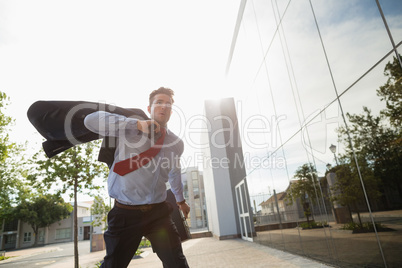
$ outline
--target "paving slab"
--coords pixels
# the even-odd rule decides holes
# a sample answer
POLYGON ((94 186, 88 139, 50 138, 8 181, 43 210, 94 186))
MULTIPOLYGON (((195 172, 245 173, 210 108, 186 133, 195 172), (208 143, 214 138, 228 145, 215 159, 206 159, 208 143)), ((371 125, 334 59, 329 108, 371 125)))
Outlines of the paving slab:
MULTIPOLYGON (((269 267, 288 267, 286 268, 309 267, 316 268, 333 267, 303 257, 267 247, 240 239, 219 240, 211 237, 206 238, 192 239, 183 243, 183 250, 190 267, 269 267)), ((135 267, 160 268, 162 264, 156 255, 150 250, 144 257, 132 260, 129 267, 135 267)))

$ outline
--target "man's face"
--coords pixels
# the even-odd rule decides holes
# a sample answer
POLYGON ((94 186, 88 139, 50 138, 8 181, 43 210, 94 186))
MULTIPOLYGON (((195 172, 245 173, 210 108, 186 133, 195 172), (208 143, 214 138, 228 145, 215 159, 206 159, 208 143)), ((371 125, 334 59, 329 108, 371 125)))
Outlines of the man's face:
POLYGON ((158 94, 154 96, 151 106, 148 106, 148 111, 150 114, 152 119, 153 119, 158 122, 161 126, 166 126, 166 125, 170 118, 172 111, 172 101, 170 97, 168 95, 164 94, 158 94))

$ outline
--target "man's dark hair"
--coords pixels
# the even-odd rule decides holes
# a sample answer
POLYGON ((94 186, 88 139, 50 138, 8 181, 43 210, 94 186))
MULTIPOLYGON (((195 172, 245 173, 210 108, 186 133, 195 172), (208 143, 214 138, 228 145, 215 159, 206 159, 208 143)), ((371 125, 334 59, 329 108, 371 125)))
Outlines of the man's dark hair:
POLYGON ((164 94, 168 95, 171 99, 173 105, 174 101, 173 97, 174 95, 174 91, 172 89, 163 87, 160 87, 159 89, 152 91, 149 97, 149 106, 153 106, 152 105, 155 95, 160 94, 164 94))

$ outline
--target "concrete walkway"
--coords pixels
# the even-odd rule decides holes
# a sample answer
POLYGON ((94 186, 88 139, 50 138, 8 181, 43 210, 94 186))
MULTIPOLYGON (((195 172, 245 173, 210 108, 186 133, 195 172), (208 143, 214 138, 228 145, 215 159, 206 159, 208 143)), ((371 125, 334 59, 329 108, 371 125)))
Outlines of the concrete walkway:
MULTIPOLYGON (((239 239, 219 240, 210 237, 202 238, 192 239, 183 243, 183 249, 188 261, 190 267, 269 267, 284 267, 288 268, 297 267, 331 267, 324 264, 295 255, 239 239)), ((131 261, 129 267, 144 267, 151 268, 156 267, 160 268, 162 265, 156 254, 152 252, 152 248, 146 248, 142 254, 131 261)), ((46 252, 58 250, 55 246, 42 247, 26 249, 11 252, 6 256, 17 256, 0 262, 0 267, 2 263, 8 263, 22 258, 26 258, 46 252)), ((105 254, 105 250, 82 255, 81 254, 79 263, 81 268, 96 268, 95 264, 102 260, 105 254)), ((74 267, 74 258, 67 258, 62 261, 43 267, 50 268, 69 268, 74 267)))
MULTIPOLYGON (((183 249, 188 261, 190 267, 282 267, 290 268, 294 267, 333 267, 300 256, 261 245, 257 243, 250 242, 239 239, 220 240, 210 237, 192 239, 183 243, 183 249)), ((48 252, 63 250, 56 244, 40 247, 23 249, 10 251, 6 253, 6 257, 14 257, 0 262, 0 265, 24 258, 26 258, 48 252)), ((156 254, 152 252, 152 248, 146 248, 142 254, 131 261, 129 267, 144 267, 151 268, 156 267, 160 268, 162 265, 156 254)), ((402 223, 402 210, 396 211, 377 212, 373 214, 376 222, 382 222, 399 230, 402 223)), ((102 251, 89 253, 80 255, 80 259, 79 263, 81 268, 95 268, 97 263, 102 260, 105 255, 105 250, 102 251)), ((338 252, 340 258, 342 259, 342 252, 346 254, 353 252, 353 258, 360 258, 356 254, 356 248, 350 239, 344 239, 346 245, 341 244, 337 245, 345 250, 338 252), (349 245, 355 247, 346 250, 349 245)), ((308 243, 308 239, 311 235, 315 246, 320 246, 320 241, 326 241, 321 237, 323 232, 318 232, 308 231, 303 235, 304 243, 308 243)), ((400 244, 392 244, 390 240, 400 237, 398 232, 389 233, 379 233, 380 237, 385 245, 390 245, 397 248, 400 244)), ((70 257, 57 262, 56 264, 45 266, 47 268, 69 268, 74 267, 74 258, 70 257)), ((288 241, 299 241, 299 235, 296 229, 287 229, 285 234, 290 235, 294 233, 295 237, 287 241, 287 247, 291 248, 292 244, 288 241)), ((359 236, 364 236, 366 243, 359 243, 360 246, 369 245, 367 236, 370 236, 373 240, 375 235, 363 235, 353 235, 359 242, 362 238, 359 236)), ((334 229, 333 237, 349 235, 346 231, 340 232, 336 232, 336 228, 331 228, 334 229)), ((393 252, 391 249, 385 249, 391 257, 399 256, 397 252, 393 252)), ((366 212, 360 215, 365 221, 369 221, 369 216, 366 212)), ((273 241, 278 230, 270 232, 270 239, 273 241)), ((257 239, 263 239, 264 233, 262 231, 257 239)), ((318 247, 313 247, 316 253, 320 251, 318 247)), ((278 234, 279 239, 283 239, 283 234, 278 234)), ((367 258, 367 254, 361 257, 367 258)), ((374 251, 377 253, 378 249, 374 251)))
MULTIPOLYGON (((183 244, 183 249, 190 267, 279 267, 285 267, 289 268, 296 267, 310 267, 314 268, 323 267, 332 267, 321 263, 295 255, 239 239, 222 240, 220 241, 214 238, 200 238, 187 241, 183 244)), ((143 253, 144 257, 132 260, 129 267, 136 267, 159 268, 163 266, 155 253, 150 250, 143 253)))
MULTIPOLYGON (((296 267, 333 267, 303 257, 239 239, 221 240, 210 237, 206 237, 189 240, 183 243, 183 249, 188 261, 190 267, 281 267, 289 268, 296 267)), ((16 250, 7 252, 5 256, 14 257, 0 262, 0 265, 24 258, 27 258, 47 252, 61 250, 57 244, 40 247, 16 250)), ((146 248, 142 254, 131 261, 129 267, 144 267, 151 268, 156 267, 160 268, 162 265, 156 254, 153 253, 151 248, 146 248)), ((402 221, 402 210, 397 211, 377 212, 374 215, 376 222, 385 222, 387 225, 398 224, 393 226, 398 230, 402 221)), ((95 268, 97 263, 105 257, 105 251, 100 251, 80 255, 80 267, 85 268, 95 268)), ((69 268, 74 267, 74 257, 66 258, 52 265, 43 266, 49 268, 69 268)), ((389 244, 393 247, 398 247, 399 243, 395 246, 389 239, 399 238, 398 232, 392 233, 380 233, 381 238, 385 245, 389 244)), ((317 241, 324 241, 325 239, 315 239, 322 237, 322 232, 318 232, 308 231, 303 237, 304 241, 310 236, 314 236, 315 246, 320 245, 317 241)), ((298 234, 296 229, 286 229, 287 234, 290 235, 295 232, 296 238, 292 238, 291 241, 298 240, 298 234)), ((360 235, 353 235, 357 240, 361 240, 360 236, 365 236, 365 243, 358 243, 362 246, 367 245, 367 235, 360 235)), ((349 239, 343 240, 349 245, 339 245, 339 247, 345 249, 354 243, 349 239)), ((356 255, 356 248, 344 250, 347 253, 353 252, 353 258, 359 258, 356 255)), ((345 231, 337 233, 335 229, 334 237, 349 235, 345 231)), ((393 252, 389 249, 386 249, 390 256, 399 256, 397 252, 393 252)), ((369 218, 367 213, 362 213, 361 217, 368 221, 369 218)), ((275 231, 271 231, 271 241, 275 235, 275 231)), ((264 232, 259 234, 259 239, 263 238, 264 232)), ((375 235, 370 235, 373 240, 375 235)), ((287 247, 292 246, 288 242, 287 247)), ((366 253, 363 257, 368 258, 366 253)), ((279 238, 283 239, 282 234, 279 238)), ((320 250, 316 248, 317 253, 320 250)))

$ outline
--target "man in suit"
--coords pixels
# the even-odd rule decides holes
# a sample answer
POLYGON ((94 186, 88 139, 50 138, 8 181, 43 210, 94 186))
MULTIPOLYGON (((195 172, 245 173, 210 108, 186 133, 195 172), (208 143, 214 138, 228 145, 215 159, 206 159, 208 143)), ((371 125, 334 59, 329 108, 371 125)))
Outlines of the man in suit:
POLYGON ((107 111, 96 111, 85 116, 84 123, 87 129, 102 136, 117 137, 117 142, 113 160, 108 179, 108 187, 109 195, 115 199, 115 205, 108 215, 108 229, 104 235, 106 246, 106 255, 101 267, 127 267, 135 252, 143 236, 147 237, 151 242, 153 249, 161 260, 164 267, 189 267, 182 250, 180 237, 170 215, 173 209, 170 203, 166 202, 166 182, 169 182, 177 203, 186 218, 190 210, 184 199, 181 177, 180 158, 184 148, 183 141, 166 127, 172 112, 174 92, 170 89, 162 87, 150 93, 148 111, 152 119, 142 120, 107 111))

